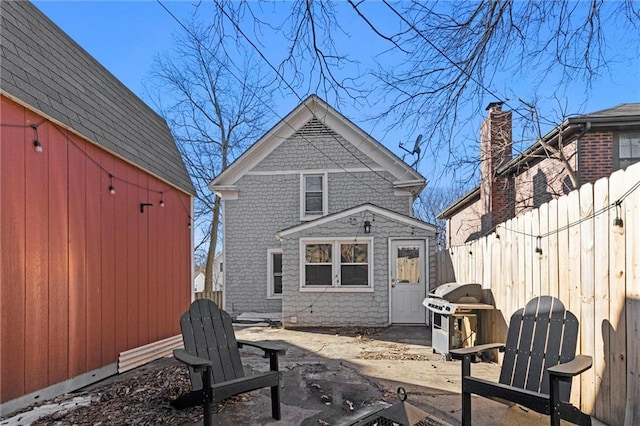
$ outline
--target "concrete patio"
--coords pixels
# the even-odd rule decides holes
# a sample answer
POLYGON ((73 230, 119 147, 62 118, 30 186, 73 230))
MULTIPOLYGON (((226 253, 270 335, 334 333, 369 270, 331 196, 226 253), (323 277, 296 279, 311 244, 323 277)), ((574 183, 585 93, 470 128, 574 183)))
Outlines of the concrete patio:
MULTIPOLYGON (((434 354, 430 345, 430 329, 425 326, 394 326, 382 329, 348 328, 294 330, 262 326, 248 326, 236 328, 236 338, 253 341, 266 340, 280 343, 288 352, 280 358, 282 419, 278 421, 271 418, 270 395, 268 389, 251 392, 216 408, 213 415, 213 425, 318 425, 329 426, 346 425, 398 402, 396 390, 401 386, 406 390, 408 397, 406 402, 428 414, 427 425, 459 425, 461 417, 460 374, 460 361, 443 361, 439 354, 434 354)), ((474 425, 547 425, 549 418, 516 406, 512 407, 474 396, 473 401, 474 425)), ((124 383, 135 391, 137 377, 168 367, 176 368, 177 360, 165 358, 91 386, 58 401, 59 405, 73 403, 74 399, 83 398, 83 404, 91 404, 109 383, 124 383)), ((186 424, 172 413, 162 389, 156 389, 152 399, 146 400, 147 409, 158 415, 161 424, 186 424)), ((252 348, 241 351, 246 369, 258 371, 268 369, 268 361, 252 348)), ((491 363, 472 364, 472 374, 494 380, 499 376, 499 366, 491 363)), ((32 424, 28 413, 22 413, 19 418, 2 420, 0 424, 12 426, 32 424)), ((102 424, 127 424, 127 417, 113 417, 102 424)), ((147 414, 136 424, 159 424, 147 414)), ((61 413, 53 424, 70 424, 61 413)), ((191 412, 190 419, 201 419, 201 411, 191 412)), ((133 405, 135 401, 124 399, 124 405, 133 405)), ((36 420, 34 424, 52 424, 45 422, 36 420)), ((594 420, 594 425, 603 424, 594 420)), ((190 410, 202 410, 198 407, 190 410)))

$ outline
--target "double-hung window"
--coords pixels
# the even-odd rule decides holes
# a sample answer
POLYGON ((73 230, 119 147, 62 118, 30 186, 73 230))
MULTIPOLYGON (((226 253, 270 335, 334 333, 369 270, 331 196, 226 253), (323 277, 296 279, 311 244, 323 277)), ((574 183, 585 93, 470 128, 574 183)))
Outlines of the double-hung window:
POLYGON ((279 249, 268 249, 268 263, 267 267, 268 275, 268 288, 267 297, 271 299, 278 299, 282 297, 282 251, 279 249))
POLYGON ((628 133, 622 133, 618 134, 618 168, 623 169, 630 165, 640 161, 640 132, 630 132, 628 133))
POLYGON ((371 237, 349 241, 333 239, 317 240, 301 240, 301 291, 307 291, 373 291, 372 247, 373 243, 371 237))
POLYGON ((316 174, 301 174, 301 220, 310 220, 327 214, 327 173, 318 173, 316 174))

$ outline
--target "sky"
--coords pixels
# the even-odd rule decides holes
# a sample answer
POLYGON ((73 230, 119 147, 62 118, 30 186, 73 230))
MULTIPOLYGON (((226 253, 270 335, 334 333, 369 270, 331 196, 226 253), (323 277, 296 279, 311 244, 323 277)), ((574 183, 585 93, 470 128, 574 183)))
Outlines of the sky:
MULTIPOLYGON (((34 1, 35 5, 56 24, 139 97, 151 104, 145 89, 154 59, 171 51, 173 44, 173 36, 183 31, 179 23, 156 1, 125 1, 34 1)), ((612 76, 606 75, 596 80, 592 88, 586 93, 580 82, 565 88, 569 100, 565 106, 570 113, 587 113, 611 107, 621 103, 640 101, 640 60, 635 63, 611 63, 612 76)), ((400 156, 405 153, 397 146, 401 142, 410 147, 420 131, 412 128, 406 131, 396 130, 389 133, 384 131, 385 123, 370 121, 371 108, 354 106, 339 109, 344 115, 400 156)), ((365 36, 368 29, 354 22, 347 40, 353 44, 353 54, 364 63, 384 46, 374 45, 365 36)), ((505 74, 495 82, 493 87, 501 94, 525 93, 529 94, 540 91, 535 81, 515 81, 505 74)), ((306 93, 290 94, 284 89, 274 101, 273 125, 296 106, 306 93)), ((195 1, 163 1, 163 5, 180 21, 187 22, 193 14, 195 1)), ((434 155, 423 158, 418 169, 428 180, 437 183, 442 174, 438 171, 444 160, 434 155)), ((465 112, 471 117, 460 134, 462 138, 477 139, 479 132, 478 128, 485 114, 485 110, 465 112)), ((262 44, 274 58, 285 53, 278 51, 278 44, 267 41, 262 44)), ((633 49, 638 50, 638 46, 611 46, 612 49, 633 49)), ((487 104, 495 99, 488 95, 481 101, 487 104)), ((393 56, 387 56, 388 66, 393 67, 393 56)), ((273 19, 283 19, 274 12, 273 19)), ((201 13, 206 5, 204 1, 201 5, 201 13)), ((384 22, 384 16, 380 16, 380 22, 384 22)), ((377 4, 370 5, 373 11, 377 4)))

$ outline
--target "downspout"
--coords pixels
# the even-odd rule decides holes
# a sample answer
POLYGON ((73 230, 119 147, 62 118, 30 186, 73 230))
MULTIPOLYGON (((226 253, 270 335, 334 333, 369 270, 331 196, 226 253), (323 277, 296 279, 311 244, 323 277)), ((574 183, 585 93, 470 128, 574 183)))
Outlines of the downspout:
POLYGON ((577 165, 578 163, 578 173, 577 177, 580 185, 582 184, 581 174, 580 169, 581 171, 581 162, 580 149, 579 145, 581 137, 583 137, 591 128, 591 121, 588 121, 584 124, 583 129, 580 133, 576 138, 576 152, 578 156, 577 165))

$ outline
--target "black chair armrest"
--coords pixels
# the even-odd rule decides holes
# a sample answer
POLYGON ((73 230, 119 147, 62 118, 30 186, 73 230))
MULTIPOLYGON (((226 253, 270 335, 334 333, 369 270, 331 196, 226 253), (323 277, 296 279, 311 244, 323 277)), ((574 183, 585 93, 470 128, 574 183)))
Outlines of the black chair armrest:
POLYGON ((279 371, 278 360, 278 354, 285 354, 286 350, 282 347, 272 343, 268 342, 256 342, 250 341, 238 340, 237 342, 239 349, 246 345, 247 346, 258 348, 264 351, 263 358, 269 358, 270 368, 271 371, 279 371))
POLYGON ((567 377, 572 377, 577 375, 591 368, 592 364, 592 357, 587 355, 577 355, 574 359, 568 362, 556 365, 557 366, 549 367, 548 370, 550 376, 567 377))
POLYGON ((488 344, 477 345, 471 347, 456 349, 451 349, 449 352, 453 359, 463 359, 467 355, 476 355, 489 350, 496 349, 502 352, 504 351, 505 345, 504 343, 492 343, 488 344))
POLYGON ((202 358, 189 354, 186 350, 182 349, 175 349, 173 352, 174 357, 179 361, 193 368, 197 371, 203 371, 212 364, 209 360, 202 358))
POLYGON ((246 345, 260 349, 264 351, 266 356, 267 355, 272 353, 280 355, 284 355, 286 353, 286 349, 278 345, 271 342, 257 342, 241 340, 237 340, 238 345, 239 349, 246 345))

